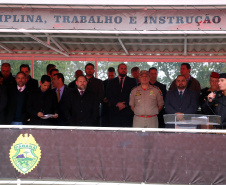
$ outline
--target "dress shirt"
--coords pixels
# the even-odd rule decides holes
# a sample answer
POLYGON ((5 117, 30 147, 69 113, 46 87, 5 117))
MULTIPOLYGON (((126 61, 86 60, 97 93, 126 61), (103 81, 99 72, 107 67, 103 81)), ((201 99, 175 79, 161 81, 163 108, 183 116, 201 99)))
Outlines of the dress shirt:
POLYGON ((19 87, 17 84, 17 89, 21 92, 23 92, 23 90, 24 90, 26 86, 24 85, 23 87, 19 87), (21 91, 20 90, 21 88, 21 91))
MULTIPOLYGON (((60 89, 60 99, 61 99, 64 89, 64 84, 60 89)), ((58 89, 56 89, 56 95, 58 93, 58 89)))

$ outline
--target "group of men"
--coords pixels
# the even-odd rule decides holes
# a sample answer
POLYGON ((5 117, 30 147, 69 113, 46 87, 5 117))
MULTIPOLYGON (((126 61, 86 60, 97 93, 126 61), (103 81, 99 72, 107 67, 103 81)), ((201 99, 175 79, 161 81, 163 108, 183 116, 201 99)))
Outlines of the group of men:
MULTIPOLYGON (((190 75, 191 68, 188 63, 181 63, 180 75, 172 82, 168 92, 165 85, 157 81, 158 70, 153 67, 148 70, 140 70, 137 66, 131 69, 132 77, 127 76, 127 65, 123 63, 119 64, 117 70, 118 75, 116 78, 116 73, 114 68, 110 67, 107 72, 108 78, 104 81, 94 77, 94 64, 88 63, 85 67, 85 76, 81 70, 75 71, 75 80, 71 82, 68 86, 64 84, 64 75, 52 64, 47 65, 47 74, 42 76, 39 86, 37 81, 30 76, 30 67, 26 64, 20 65, 20 70, 14 78, 11 73, 11 66, 7 62, 1 65, 0 82, 0 124, 12 124, 19 125, 23 124, 38 125, 80 126, 130 127, 161 128, 165 127, 163 116, 165 114, 196 114, 199 106, 200 105, 204 114, 219 114, 221 115, 226 106, 216 106, 215 100, 219 99, 226 103, 224 99, 224 91, 221 77, 226 78, 224 75, 212 72, 210 76, 210 88, 206 88, 201 91, 201 87, 198 81, 190 75), (217 97, 215 92, 221 90, 221 94, 217 93, 217 97)), ((226 116, 222 118, 222 123, 226 122, 226 116)))

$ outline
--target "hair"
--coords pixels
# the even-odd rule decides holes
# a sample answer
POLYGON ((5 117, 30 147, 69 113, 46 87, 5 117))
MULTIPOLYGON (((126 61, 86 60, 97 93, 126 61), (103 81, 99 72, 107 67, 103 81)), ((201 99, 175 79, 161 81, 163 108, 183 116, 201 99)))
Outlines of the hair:
POLYGON ((186 77, 183 75, 178 75, 176 79, 179 77, 184 77, 186 81, 186 77))
POLYGON ((41 83, 50 82, 51 84, 51 80, 50 76, 46 75, 42 75, 41 79, 41 83))
POLYGON ((63 84, 64 82, 64 75, 61 73, 56 73, 58 74, 54 74, 55 77, 56 75, 59 80, 61 77, 63 84))
POLYGON ((59 72, 59 70, 57 69, 52 69, 50 70, 50 74, 51 76, 53 71, 59 72))
POLYGON ((83 75, 81 75, 77 77, 76 80, 77 82, 79 78, 80 77, 84 77, 86 80, 87 81, 86 77, 83 75))
POLYGON ((23 72, 19 72, 16 74, 16 78, 19 74, 23 74, 25 77, 26 79, 26 74, 23 72))
POLYGON ((108 70, 108 72, 115 72, 115 68, 111 67, 109 67, 108 70))
POLYGON ((87 63, 85 66, 85 70, 87 66, 93 66, 91 67, 95 68, 93 64, 91 63, 87 63))
POLYGON ((4 63, 0 66, 3 67, 10 67, 11 69, 11 65, 8 63, 4 63))
POLYGON ((23 64, 20 66, 20 70, 21 72, 21 68, 26 68, 24 67, 28 68, 28 69, 30 72, 30 68, 28 64, 23 64))
POLYGON ((157 68, 153 67, 152 67, 150 68, 149 69, 149 73, 150 71, 150 70, 154 70, 158 71, 157 68))
POLYGON ((140 70, 139 67, 134 67, 131 69, 131 73, 136 71, 140 70))
POLYGON ((4 78, 2 74, 0 72, 0 78, 4 78))
POLYGON ((125 63, 120 63, 118 66, 118 70, 120 66, 121 65, 127 65, 125 63))
POLYGON ((46 68, 47 73, 51 73, 50 72, 51 69, 57 67, 53 64, 48 64, 46 68))
POLYGON ((191 67, 189 63, 182 63, 181 66, 184 65, 185 65, 187 69, 191 69, 191 67))

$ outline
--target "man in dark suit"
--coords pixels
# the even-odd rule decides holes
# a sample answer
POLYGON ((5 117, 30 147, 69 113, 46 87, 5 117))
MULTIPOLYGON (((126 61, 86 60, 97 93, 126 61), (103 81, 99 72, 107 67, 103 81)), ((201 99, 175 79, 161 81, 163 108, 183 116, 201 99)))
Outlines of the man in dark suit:
POLYGON ((101 122, 101 126, 104 127, 108 127, 109 125, 109 120, 110 122, 109 115, 109 103, 107 98, 106 95, 107 86, 108 86, 110 80, 114 79, 116 75, 115 70, 115 68, 111 67, 109 67, 108 70, 107 74, 108 78, 107 79, 103 81, 104 89, 104 98, 102 109, 101 122))
POLYGON ((76 88, 76 79, 77 77, 83 75, 83 71, 81 70, 76 70, 75 73, 75 77, 74 75, 75 79, 75 80, 74 80, 68 84, 68 87, 71 88, 76 88))
MULTIPOLYGON (((151 67, 149 70, 150 76, 150 80, 149 84, 157 87, 157 89, 158 87, 160 92, 161 90, 160 94, 163 96, 163 100, 165 100, 166 92, 167 94, 166 85, 161 83, 157 81, 157 77, 158 73, 157 69, 155 67, 151 67)), ((163 109, 159 112, 158 116, 159 128, 165 128, 165 125, 163 116, 165 113, 165 109, 163 106, 163 109)))
POLYGON ((123 63, 122 63, 118 65, 118 77, 115 78, 110 81, 109 82, 107 89, 107 98, 109 102, 110 108, 110 126, 115 127, 132 127, 133 119, 133 112, 130 107, 129 104, 129 98, 131 91, 137 84, 136 79, 128 77, 127 74, 127 66, 123 63))
POLYGON ((28 90, 26 87, 26 75, 22 72, 18 72, 16 76, 16 85, 9 86, 7 90, 8 92, 8 100, 6 118, 6 124, 19 125, 24 125, 28 117, 27 116, 26 106, 28 94, 28 90))
POLYGON ((0 73, 3 77, 3 85, 7 86, 7 87, 12 85, 16 85, 16 83, 15 79, 12 75, 11 70, 11 65, 8 63, 3 63, 1 66, 1 71, 0 73))
POLYGON ((57 125, 62 126, 68 126, 69 124, 69 123, 66 117, 65 113, 65 109, 67 105, 66 106, 68 99, 69 93, 71 89, 64 85, 64 77, 62 73, 58 73, 54 75, 52 80, 52 84, 54 88, 53 91, 56 93, 58 101, 58 118, 56 120, 57 125))
POLYGON ((22 64, 20 67, 20 72, 21 72, 25 73, 27 80, 26 84, 26 88, 30 91, 34 89, 37 89, 38 87, 38 80, 34 79, 30 76, 30 68, 28 64, 22 64))
POLYGON ((94 77, 94 65, 92 63, 88 63, 87 65, 86 63, 85 69, 86 77, 88 82, 87 87, 88 90, 92 92, 98 97, 99 103, 102 103, 103 102, 104 94, 104 89, 102 80, 99 79, 94 77))
POLYGON ((196 114, 198 106, 198 94, 195 92, 187 88, 186 89, 187 83, 185 76, 181 75, 177 75, 179 76, 176 79, 176 89, 167 92, 169 93, 166 94, 165 105, 165 110, 167 114, 196 114))
MULTIPOLYGON (((198 80, 197 80, 193 77, 190 75, 191 67, 189 63, 183 63, 181 64, 180 73, 181 75, 185 76, 185 77, 187 81, 187 88, 192 90, 196 92, 197 92, 198 96, 199 95, 201 90, 201 86, 198 80)), ((169 90, 177 89, 176 88, 176 80, 174 80, 171 84, 169 90)))
POLYGON ((57 98, 56 93, 51 90, 50 91, 51 78, 47 75, 43 75, 41 78, 40 84, 40 88, 36 89, 37 90, 32 91, 29 97, 27 106, 27 110, 31 116, 29 125, 30 124, 35 125, 56 125, 55 120, 58 116, 57 103, 57 98), (51 115, 51 117, 47 119, 47 115, 51 115))
POLYGON ((77 87, 70 92, 69 99, 68 103, 65 109, 67 110, 66 114, 71 126, 98 126, 96 120, 98 116, 98 111, 99 103, 98 99, 93 92, 89 91, 87 88, 87 79, 82 75, 76 79, 76 83, 77 87))
POLYGON ((0 85, 0 124, 5 124, 5 114, 7 102, 7 94, 6 87, 2 85, 0 85))

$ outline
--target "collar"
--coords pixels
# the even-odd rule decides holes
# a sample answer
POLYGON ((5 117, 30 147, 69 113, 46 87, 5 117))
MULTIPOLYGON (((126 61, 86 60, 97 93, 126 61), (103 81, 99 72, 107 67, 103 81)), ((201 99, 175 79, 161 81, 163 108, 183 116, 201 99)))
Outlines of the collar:
MULTIPOLYGON (((64 84, 60 89, 61 94, 64 90, 64 84)), ((56 88, 56 94, 58 92, 58 88, 56 88)))
POLYGON ((18 90, 21 89, 20 93, 21 92, 23 92, 26 86, 24 85, 23 87, 19 87, 17 84, 17 88, 18 90))
POLYGON ((183 95, 185 93, 183 92, 187 89, 185 88, 186 89, 182 90, 177 89, 179 94, 180 94, 181 90, 183 95))

